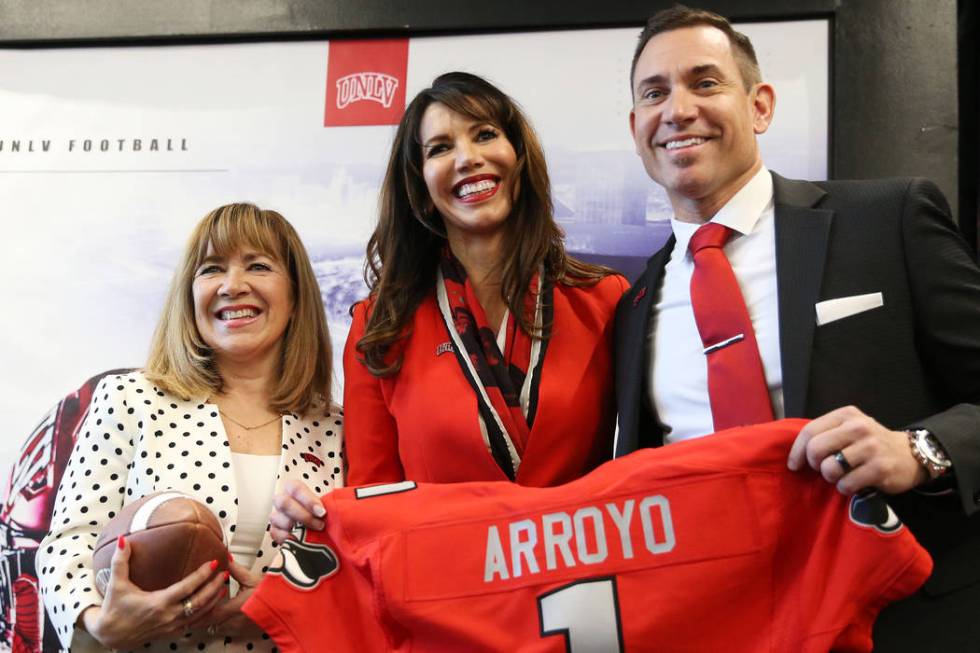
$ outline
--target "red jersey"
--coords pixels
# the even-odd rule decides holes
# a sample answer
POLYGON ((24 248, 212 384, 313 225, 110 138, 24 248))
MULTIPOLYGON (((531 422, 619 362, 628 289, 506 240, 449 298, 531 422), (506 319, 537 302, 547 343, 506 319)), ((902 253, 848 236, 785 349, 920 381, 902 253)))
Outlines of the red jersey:
POLYGON ((638 452, 608 463, 582 479, 554 488, 528 488, 504 482, 433 484, 402 483, 337 490, 323 498, 328 528, 284 545, 266 578, 243 608, 285 651, 384 652, 392 651, 573 653, 715 651, 738 652, 871 651, 871 624, 883 605, 913 593, 932 571, 930 558, 879 496, 844 497, 812 471, 789 472, 786 460, 791 442, 805 421, 785 420, 638 452))

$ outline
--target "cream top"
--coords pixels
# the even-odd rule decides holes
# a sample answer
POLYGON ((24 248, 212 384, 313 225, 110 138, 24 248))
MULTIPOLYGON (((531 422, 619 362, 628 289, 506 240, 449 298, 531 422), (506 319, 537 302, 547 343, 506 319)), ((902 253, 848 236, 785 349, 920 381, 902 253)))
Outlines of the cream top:
POLYGON ((272 507, 280 461, 280 455, 260 455, 231 452, 233 469, 235 474, 238 503, 238 519, 236 528, 229 545, 229 550, 236 562, 248 568, 252 567, 266 531, 272 507))

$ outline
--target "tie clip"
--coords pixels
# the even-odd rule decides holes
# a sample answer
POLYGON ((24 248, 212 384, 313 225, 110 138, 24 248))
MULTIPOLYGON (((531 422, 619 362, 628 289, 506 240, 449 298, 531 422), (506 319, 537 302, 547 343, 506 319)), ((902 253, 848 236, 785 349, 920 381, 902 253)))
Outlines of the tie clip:
POLYGON ((703 353, 706 355, 740 341, 744 339, 744 334, 740 333, 732 337, 707 347, 703 349, 703 353))

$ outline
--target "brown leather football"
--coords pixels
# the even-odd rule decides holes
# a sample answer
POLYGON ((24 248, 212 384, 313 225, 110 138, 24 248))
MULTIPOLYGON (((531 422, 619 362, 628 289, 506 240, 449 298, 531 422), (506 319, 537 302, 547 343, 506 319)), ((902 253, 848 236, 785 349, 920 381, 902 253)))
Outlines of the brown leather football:
POLYGON ((153 591, 165 588, 182 579, 205 563, 214 560, 218 560, 218 569, 227 570, 228 554, 219 520, 205 505, 179 491, 169 490, 151 494, 125 506, 104 528, 97 542, 93 557, 97 588, 104 594, 109 580, 112 557, 117 548, 118 536, 123 535, 131 546, 131 555, 129 563, 130 580, 143 590, 153 591))

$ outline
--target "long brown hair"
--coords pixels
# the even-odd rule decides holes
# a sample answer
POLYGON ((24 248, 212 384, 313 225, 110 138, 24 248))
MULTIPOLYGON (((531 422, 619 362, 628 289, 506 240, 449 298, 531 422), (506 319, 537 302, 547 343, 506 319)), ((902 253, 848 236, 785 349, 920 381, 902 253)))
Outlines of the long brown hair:
POLYGON ((175 272, 151 345, 150 352, 144 371, 149 380, 182 399, 205 398, 222 390, 223 380, 209 349, 196 327, 192 288, 195 272, 207 255, 209 244, 223 257, 246 246, 274 257, 288 271, 293 297, 293 313, 283 338, 282 356, 268 406, 275 412, 291 411, 303 415, 315 410, 329 410, 331 399, 332 362, 331 344, 319 287, 306 250, 295 230, 281 214, 271 210, 263 210, 251 204, 240 203, 222 206, 210 212, 198 223, 190 237, 179 266, 175 272))
POLYGON ((419 136, 423 115, 434 102, 471 119, 486 122, 502 130, 517 154, 516 176, 520 190, 504 228, 503 259, 500 263, 502 297, 521 329, 534 337, 548 338, 550 325, 542 325, 541 333, 535 333, 534 318, 523 306, 533 276, 543 264, 543 284, 592 285, 613 271, 606 268, 581 262, 565 254, 562 231, 554 219, 549 179, 544 154, 536 133, 513 99, 479 76, 453 71, 436 78, 430 87, 419 92, 407 108, 397 128, 380 194, 378 224, 368 243, 364 277, 370 291, 371 310, 363 337, 356 344, 366 366, 375 376, 389 376, 400 370, 401 356, 388 356, 393 344, 404 336, 412 314, 435 285, 440 252, 446 241, 444 225, 431 200, 422 173, 422 151, 419 136))

